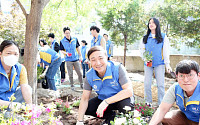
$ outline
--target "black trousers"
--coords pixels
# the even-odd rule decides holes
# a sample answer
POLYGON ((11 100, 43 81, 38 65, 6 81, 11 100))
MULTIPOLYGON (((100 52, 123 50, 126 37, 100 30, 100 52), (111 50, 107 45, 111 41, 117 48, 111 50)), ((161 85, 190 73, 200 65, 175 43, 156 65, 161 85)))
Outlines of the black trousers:
MULTIPOLYGON (((110 125, 110 121, 114 121, 115 115, 116 115, 114 111, 112 110, 118 110, 119 112, 126 113, 126 112, 123 108, 126 106, 130 106, 132 111, 133 109, 134 111, 134 98, 132 97, 130 98, 128 98, 115 103, 109 105, 104 113, 103 118, 104 120, 105 118, 105 122, 110 125)), ((91 115, 92 116, 97 117, 96 112, 98 107, 103 100, 98 99, 98 97, 93 97, 95 98, 90 99, 88 105, 88 107, 85 114, 87 115, 91 115)))
POLYGON ((65 79, 65 61, 61 63, 60 67, 61 75, 61 79, 65 79))

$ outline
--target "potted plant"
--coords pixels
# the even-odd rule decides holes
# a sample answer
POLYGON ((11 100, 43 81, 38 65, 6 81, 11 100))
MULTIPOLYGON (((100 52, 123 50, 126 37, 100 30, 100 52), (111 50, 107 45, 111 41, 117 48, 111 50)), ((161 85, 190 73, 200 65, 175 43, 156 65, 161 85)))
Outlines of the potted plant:
POLYGON ((150 67, 152 66, 152 58, 153 60, 152 51, 150 54, 149 51, 145 51, 143 54, 144 60, 145 61, 147 66, 150 67))

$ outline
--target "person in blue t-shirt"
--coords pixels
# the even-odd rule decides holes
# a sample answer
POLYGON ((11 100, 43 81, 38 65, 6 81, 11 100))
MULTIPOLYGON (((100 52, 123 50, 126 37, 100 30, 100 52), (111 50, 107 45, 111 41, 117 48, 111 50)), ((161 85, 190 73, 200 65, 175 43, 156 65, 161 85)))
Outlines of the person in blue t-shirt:
POLYGON ((132 84, 127 74, 125 67, 119 63, 115 62, 109 61, 107 59, 106 51, 100 46, 93 46, 88 52, 88 58, 91 64, 92 68, 87 72, 86 77, 84 81, 84 85, 83 92, 79 108, 77 125, 83 125, 84 115, 90 115, 104 119, 105 119, 104 123, 110 124, 110 121, 114 120, 115 114, 116 113, 112 110, 119 110, 119 112, 121 112, 126 113, 125 109, 122 109, 126 106, 130 106, 130 110, 133 110, 134 102, 134 96, 133 91, 132 84), (91 96, 92 88, 98 95, 98 96, 91 99, 90 98, 90 94, 91 96))
POLYGON ((82 60, 81 52, 79 47, 80 45, 77 38, 75 37, 73 37, 69 34, 71 34, 71 31, 69 27, 64 27, 63 30, 65 36, 64 37, 60 42, 60 48, 61 52, 65 55, 65 60, 67 65, 67 69, 70 83, 72 89, 74 89, 73 72, 73 66, 78 76, 79 82, 80 82, 80 86, 82 89, 83 81, 82 74, 81 72, 80 63, 82 60))
POLYGON ((4 40, 0 45, 0 106, 7 106, 10 108, 17 107, 21 107, 22 105, 21 103, 25 102, 27 104, 32 104, 32 89, 28 84, 27 72, 25 67, 21 64, 18 62, 19 58, 19 48, 17 44, 13 41, 8 40, 4 40), (11 100, 9 99, 13 93, 16 99, 11 103, 11 100))
POLYGON ((91 47, 96 46, 102 46, 106 51, 106 43, 104 38, 101 34, 100 36, 100 29, 96 26, 91 26, 90 29, 91 34, 93 37, 93 39, 91 41, 91 47))
POLYGON ((51 90, 55 90, 56 91, 57 89, 55 85, 55 77, 56 73, 60 66, 62 62, 61 59, 60 55, 54 50, 50 48, 49 47, 44 39, 41 39, 39 42, 40 46, 41 44, 41 49, 39 50, 40 60, 41 67, 45 67, 42 65, 44 64, 46 69, 45 70, 43 74, 39 76, 42 77, 40 76, 45 76, 49 85, 49 87, 51 90))
POLYGON ((108 59, 109 61, 112 56, 113 58, 113 45, 112 40, 111 42, 108 38, 108 36, 109 35, 105 34, 102 36, 105 38, 106 42, 106 49, 108 57, 108 59))
POLYGON ((82 57, 83 59, 81 63, 82 65, 83 74, 83 78, 85 78, 85 74, 89 69, 87 55, 88 49, 87 44, 88 43, 84 40, 81 41, 81 47, 82 45, 81 50, 82 57))
POLYGON ((200 122, 199 123, 200 109, 200 81, 199 65, 196 61, 190 60, 184 60, 179 62, 176 66, 176 78, 177 76, 178 83, 174 83, 168 90, 163 99, 162 102, 152 118, 149 125, 158 125, 161 121, 163 125, 198 125, 200 122), (179 108, 180 109, 168 112, 170 109, 174 104, 175 101, 179 108))

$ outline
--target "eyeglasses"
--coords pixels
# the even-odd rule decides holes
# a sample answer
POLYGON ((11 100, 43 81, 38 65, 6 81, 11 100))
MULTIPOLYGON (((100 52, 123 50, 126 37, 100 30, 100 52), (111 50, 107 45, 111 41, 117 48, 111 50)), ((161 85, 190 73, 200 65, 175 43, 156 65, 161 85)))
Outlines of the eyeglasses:
POLYGON ((190 80, 194 78, 195 74, 189 73, 191 74, 184 74, 186 75, 181 74, 176 77, 179 77, 177 78, 181 80, 185 79, 186 76, 189 80, 190 80))

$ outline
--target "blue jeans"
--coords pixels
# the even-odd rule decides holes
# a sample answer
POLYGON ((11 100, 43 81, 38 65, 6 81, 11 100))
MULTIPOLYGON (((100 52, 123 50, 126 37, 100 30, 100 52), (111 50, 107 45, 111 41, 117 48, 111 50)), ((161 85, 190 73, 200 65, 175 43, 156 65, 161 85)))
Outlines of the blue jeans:
POLYGON ((56 91, 57 90, 55 84, 55 77, 53 77, 57 74, 56 73, 62 62, 60 57, 54 61, 50 64, 46 74, 47 81, 49 85, 49 87, 51 90, 55 90, 56 91))
POLYGON ((57 85, 60 85, 61 83, 61 73, 59 67, 58 69, 55 76, 54 75, 55 79, 54 77, 55 80, 55 84, 57 85))
POLYGON ((85 77, 86 72, 90 69, 89 68, 88 64, 84 63, 84 62, 83 60, 81 64, 82 64, 83 76, 84 79, 85 77))
POLYGON ((153 69, 155 72, 155 76, 157 85, 158 93, 158 104, 159 106, 163 98, 165 93, 164 82, 165 66, 166 65, 160 65, 156 67, 150 67, 144 66, 144 76, 145 74, 144 83, 144 92, 145 90, 144 97, 146 102, 148 103, 152 103, 152 96, 151 87, 152 81, 153 69))

